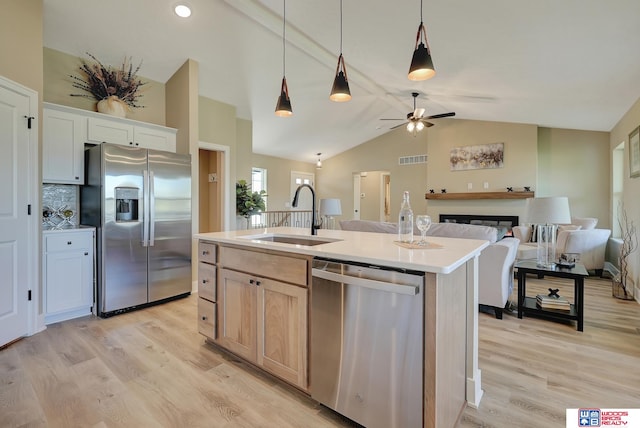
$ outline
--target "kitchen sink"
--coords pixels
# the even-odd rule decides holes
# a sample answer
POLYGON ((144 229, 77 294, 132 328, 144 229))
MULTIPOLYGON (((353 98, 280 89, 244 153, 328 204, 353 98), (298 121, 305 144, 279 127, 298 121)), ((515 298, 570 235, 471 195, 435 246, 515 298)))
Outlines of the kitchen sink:
POLYGON ((244 239, 267 242, 271 242, 289 244, 307 246, 312 246, 330 243, 342 240, 339 239, 311 236, 288 235, 282 234, 261 234, 257 235, 240 236, 239 238, 244 239))

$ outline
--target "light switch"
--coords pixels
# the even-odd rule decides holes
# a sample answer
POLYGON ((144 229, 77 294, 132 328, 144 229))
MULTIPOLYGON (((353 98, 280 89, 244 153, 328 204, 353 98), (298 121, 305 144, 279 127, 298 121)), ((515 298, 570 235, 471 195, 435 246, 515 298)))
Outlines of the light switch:
POLYGON ((483 184, 483 188, 486 189, 490 188, 489 187, 489 183, 488 182, 484 182, 483 184))
POLYGON ((473 186, 471 182, 470 182, 468 183, 467 184, 467 188, 468 190, 472 190, 473 186))

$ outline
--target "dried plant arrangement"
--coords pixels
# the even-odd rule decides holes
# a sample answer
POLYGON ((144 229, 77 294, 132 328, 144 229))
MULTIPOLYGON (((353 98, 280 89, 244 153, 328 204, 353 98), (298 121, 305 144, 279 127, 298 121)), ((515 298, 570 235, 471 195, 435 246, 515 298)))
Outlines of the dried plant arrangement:
POLYGON ((88 94, 71 94, 69 95, 88 98, 93 98, 99 101, 107 99, 114 96, 125 103, 128 107, 135 108, 140 108, 145 107, 138 103, 138 99, 143 96, 139 92, 140 88, 147 83, 138 78, 137 74, 142 64, 142 60, 134 70, 131 62, 131 58, 123 60, 122 66, 118 69, 103 64, 94 56, 87 52, 86 55, 94 61, 91 63, 83 59, 79 69, 83 77, 71 75, 73 87, 88 92, 88 94))
POLYGON ((638 247, 638 242, 636 232, 636 228, 632 220, 629 219, 623 204, 620 204, 618 221, 620 226, 621 232, 622 244, 619 256, 619 274, 613 280, 613 296, 622 299, 633 299, 633 292, 634 282, 629 273, 628 258, 638 247))

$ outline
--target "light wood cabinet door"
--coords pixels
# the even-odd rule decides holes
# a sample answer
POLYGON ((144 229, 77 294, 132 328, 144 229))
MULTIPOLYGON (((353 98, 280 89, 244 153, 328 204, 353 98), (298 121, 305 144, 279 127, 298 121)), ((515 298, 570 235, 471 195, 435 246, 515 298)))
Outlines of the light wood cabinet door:
POLYGON ((255 277, 246 274, 225 269, 220 269, 217 294, 218 312, 218 337, 217 341, 220 345, 251 362, 255 363, 257 355, 256 316, 257 312, 256 301, 257 287, 255 277))
POLYGON ((258 364, 275 375, 306 390, 307 382, 307 288, 300 287, 272 280, 264 279, 257 288, 258 298, 258 364))

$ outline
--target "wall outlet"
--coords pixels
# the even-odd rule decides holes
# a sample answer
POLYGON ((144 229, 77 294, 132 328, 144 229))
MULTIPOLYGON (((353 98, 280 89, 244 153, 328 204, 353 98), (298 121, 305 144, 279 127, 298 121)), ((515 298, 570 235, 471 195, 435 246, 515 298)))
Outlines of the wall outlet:
POLYGON ((470 182, 468 183, 467 184, 467 188, 468 190, 472 190, 473 186, 471 182, 470 182))
POLYGON ((488 182, 484 182, 483 184, 483 188, 486 189, 490 188, 489 187, 489 183, 488 182))
POLYGON ((213 183, 213 182, 217 182, 217 174, 215 173, 209 173, 208 176, 208 182, 213 183))

